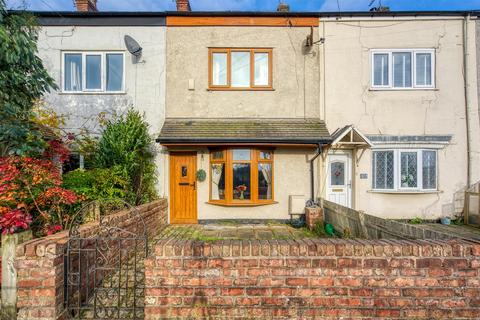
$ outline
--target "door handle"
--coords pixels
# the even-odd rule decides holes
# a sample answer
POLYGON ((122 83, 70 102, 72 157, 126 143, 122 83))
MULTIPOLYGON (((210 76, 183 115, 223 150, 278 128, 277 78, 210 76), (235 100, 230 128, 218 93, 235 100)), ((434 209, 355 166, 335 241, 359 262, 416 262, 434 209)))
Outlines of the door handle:
POLYGON ((189 185, 194 187, 193 188, 195 191, 196 189, 196 183, 194 180, 193 184, 189 185))

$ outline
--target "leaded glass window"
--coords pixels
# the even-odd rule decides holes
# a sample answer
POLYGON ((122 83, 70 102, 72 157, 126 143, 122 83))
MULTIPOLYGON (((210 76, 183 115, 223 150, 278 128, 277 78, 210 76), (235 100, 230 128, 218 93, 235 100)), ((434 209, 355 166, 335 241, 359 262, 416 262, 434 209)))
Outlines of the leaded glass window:
POLYGON ((394 189, 394 151, 375 151, 373 154, 373 189, 394 189))
POLYGON ((437 150, 411 150, 399 149, 397 150, 383 150, 373 151, 372 156, 372 173, 373 179, 372 183, 373 189, 382 190, 422 190, 437 190, 437 150))
POLYGON ((437 160, 435 151, 424 150, 422 153, 422 173, 423 189, 436 189, 437 185, 437 181, 436 164, 437 160))

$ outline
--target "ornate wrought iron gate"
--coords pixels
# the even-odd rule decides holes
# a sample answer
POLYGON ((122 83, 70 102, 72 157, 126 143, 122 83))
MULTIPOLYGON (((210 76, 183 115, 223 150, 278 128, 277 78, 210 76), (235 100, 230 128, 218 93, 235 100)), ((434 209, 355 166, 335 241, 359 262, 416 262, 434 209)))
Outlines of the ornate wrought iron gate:
POLYGON ((125 202, 116 200, 102 200, 92 202, 81 208, 74 218, 69 231, 69 239, 65 256, 65 269, 64 290, 65 306, 69 319, 144 319, 144 267, 143 263, 148 249, 146 226, 140 214, 136 209, 125 202), (97 221, 99 225, 94 234, 86 234, 82 224, 97 221))

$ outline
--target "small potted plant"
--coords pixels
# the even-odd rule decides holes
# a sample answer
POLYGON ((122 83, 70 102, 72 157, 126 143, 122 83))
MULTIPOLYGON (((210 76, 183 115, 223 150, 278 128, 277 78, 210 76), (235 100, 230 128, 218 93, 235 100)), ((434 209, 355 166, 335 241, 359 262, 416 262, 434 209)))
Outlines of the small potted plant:
POLYGON ((240 185, 235 188, 236 190, 239 194, 239 198, 240 200, 244 200, 245 199, 244 194, 247 189, 247 186, 243 184, 241 185, 240 185))

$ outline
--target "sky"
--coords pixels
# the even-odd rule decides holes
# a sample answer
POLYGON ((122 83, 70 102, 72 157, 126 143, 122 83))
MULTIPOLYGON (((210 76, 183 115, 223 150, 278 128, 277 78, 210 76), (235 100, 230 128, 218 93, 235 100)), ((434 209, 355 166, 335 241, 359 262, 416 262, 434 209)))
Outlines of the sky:
MULTIPOLYGON (((368 11, 370 2, 374 1, 373 6, 378 6, 379 1, 385 6, 389 6, 392 11, 402 11, 409 10, 413 11, 438 10, 473 10, 480 9, 480 0, 283 0, 288 3, 291 11, 368 11)), ((190 0, 192 10, 197 11, 275 11, 280 0, 190 0)), ((97 6, 100 11, 175 11, 175 0, 98 0, 97 6)), ((25 9, 43 11, 74 11, 74 0, 6 0, 8 9, 25 9)))

